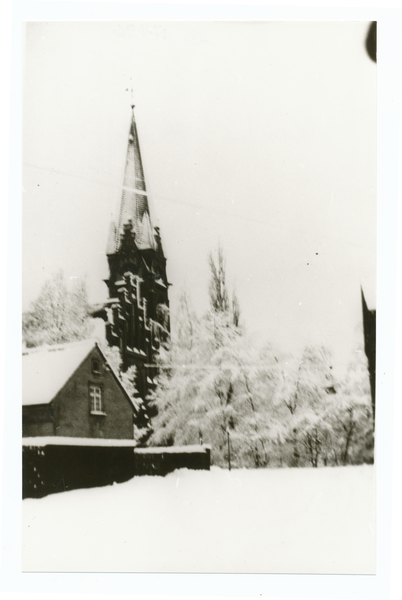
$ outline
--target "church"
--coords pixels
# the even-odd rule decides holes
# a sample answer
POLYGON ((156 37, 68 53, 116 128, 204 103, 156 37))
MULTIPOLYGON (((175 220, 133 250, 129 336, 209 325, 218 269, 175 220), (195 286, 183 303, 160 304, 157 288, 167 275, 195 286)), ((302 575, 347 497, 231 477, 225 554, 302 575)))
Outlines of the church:
MULTIPOLYGON (((167 341, 170 331, 168 289, 166 265, 159 229, 153 227, 148 199, 133 104, 132 108, 122 190, 116 222, 111 222, 106 251, 110 275, 105 281, 108 288, 108 300, 92 309, 92 316, 105 322, 104 330, 107 344, 119 348, 122 371, 135 367, 137 397, 144 399, 155 386, 156 360, 161 344, 167 341)), ((137 406, 134 398, 130 399, 118 376, 113 374, 113 368, 99 346, 90 340, 88 348, 86 343, 75 343, 41 347, 24 353, 23 360, 24 388, 23 399, 23 437, 52 436, 124 439, 133 439, 133 426, 144 427, 151 414, 137 406), (95 363, 103 366, 94 368, 95 363)))
POLYGON ((133 104, 128 139, 123 183, 119 209, 116 221, 111 223, 106 251, 109 268, 109 277, 105 282, 108 288, 109 299, 93 311, 93 317, 103 319, 106 324, 106 338, 109 345, 119 347, 121 355, 123 372, 135 365, 137 377, 136 387, 140 397, 144 398, 152 388, 156 371, 155 360, 161 343, 167 340, 170 330, 168 290, 169 286, 166 273, 166 259, 164 255, 159 228, 153 227, 151 217, 133 104))
POLYGON ((159 229, 152 224, 133 105, 132 107, 122 191, 117 219, 111 223, 106 252, 110 275, 105 281, 108 288, 108 300, 92 309, 92 317, 104 319, 106 339, 109 346, 119 348, 123 371, 135 366, 137 400, 123 384, 108 356, 97 342, 88 340, 82 342, 41 347, 25 351, 23 359, 23 497, 41 497, 50 493, 127 481, 135 475, 163 475, 178 468, 210 470, 210 450, 209 446, 177 448, 139 448, 145 441, 143 436, 139 445, 134 433, 148 424, 149 415, 142 411, 138 398, 145 399, 154 388, 157 369, 157 356, 161 345, 168 340, 170 333, 168 283, 166 265, 159 229))

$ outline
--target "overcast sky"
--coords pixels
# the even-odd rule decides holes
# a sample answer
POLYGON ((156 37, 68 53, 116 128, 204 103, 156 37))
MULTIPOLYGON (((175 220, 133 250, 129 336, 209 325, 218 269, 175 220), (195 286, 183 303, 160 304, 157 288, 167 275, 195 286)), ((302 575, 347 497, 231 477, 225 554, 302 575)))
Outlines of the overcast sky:
POLYGON ((160 226, 167 262, 172 314, 184 285, 189 291, 199 314, 208 307, 208 253, 221 243, 226 256, 229 284, 236 287, 245 326, 260 338, 277 342, 286 350, 298 350, 306 343, 323 343, 334 352, 334 367, 347 362, 362 337, 357 331, 361 318, 360 285, 364 288, 370 307, 375 307, 376 232, 376 65, 367 56, 364 44, 369 24, 357 22, 175 23, 27 23, 25 40, 23 158, 23 309, 27 309, 46 279, 60 267, 68 278, 85 277, 92 302, 106 299, 107 263, 105 253, 109 221, 114 218, 120 199, 131 108, 128 88, 134 88, 137 125, 154 222, 160 226))

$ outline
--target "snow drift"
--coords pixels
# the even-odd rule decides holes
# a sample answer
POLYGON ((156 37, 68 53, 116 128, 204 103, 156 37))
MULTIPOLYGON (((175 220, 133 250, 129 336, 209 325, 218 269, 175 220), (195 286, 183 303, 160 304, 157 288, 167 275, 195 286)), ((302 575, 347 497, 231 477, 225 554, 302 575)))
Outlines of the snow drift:
POLYGON ((346 467, 310 469, 273 469, 225 471, 214 467, 211 471, 176 471, 165 477, 139 477, 125 483, 107 487, 73 491, 40 499, 23 500, 23 571, 161 572, 318 573, 369 574, 375 572, 375 495, 374 466, 346 467))

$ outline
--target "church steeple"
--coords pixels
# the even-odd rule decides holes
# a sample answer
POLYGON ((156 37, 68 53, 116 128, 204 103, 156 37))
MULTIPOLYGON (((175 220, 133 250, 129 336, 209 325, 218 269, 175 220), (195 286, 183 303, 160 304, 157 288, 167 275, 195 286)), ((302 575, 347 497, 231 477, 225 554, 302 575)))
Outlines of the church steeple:
POLYGON ((110 346, 119 346, 124 371, 134 364, 137 372, 137 389, 141 397, 145 398, 152 385, 156 371, 156 358, 160 346, 169 336, 168 282, 166 272, 166 261, 163 251, 159 229, 152 226, 137 129, 134 114, 133 105, 129 131, 122 191, 118 215, 115 223, 111 223, 107 248, 107 254, 110 276, 105 282, 109 290, 109 298, 97 314, 106 321, 106 336, 110 346))
POLYGON ((157 249, 157 244, 154 230, 152 226, 145 180, 138 135, 134 112, 134 105, 131 105, 132 113, 127 146, 125 167, 121 198, 117 223, 110 231, 107 251, 108 255, 118 251, 124 234, 125 226, 131 222, 136 245, 140 250, 157 249))

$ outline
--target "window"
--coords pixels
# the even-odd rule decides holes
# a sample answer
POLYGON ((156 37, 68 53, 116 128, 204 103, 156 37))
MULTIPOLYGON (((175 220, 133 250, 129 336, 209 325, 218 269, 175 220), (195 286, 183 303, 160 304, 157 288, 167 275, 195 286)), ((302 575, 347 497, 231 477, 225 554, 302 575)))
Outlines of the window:
POLYGON ((90 410, 92 414, 103 414, 102 397, 102 390, 100 386, 94 385, 89 385, 90 406, 90 410))
POLYGON ((101 372, 100 360, 94 359, 92 361, 92 373, 96 374, 100 374, 101 372))

